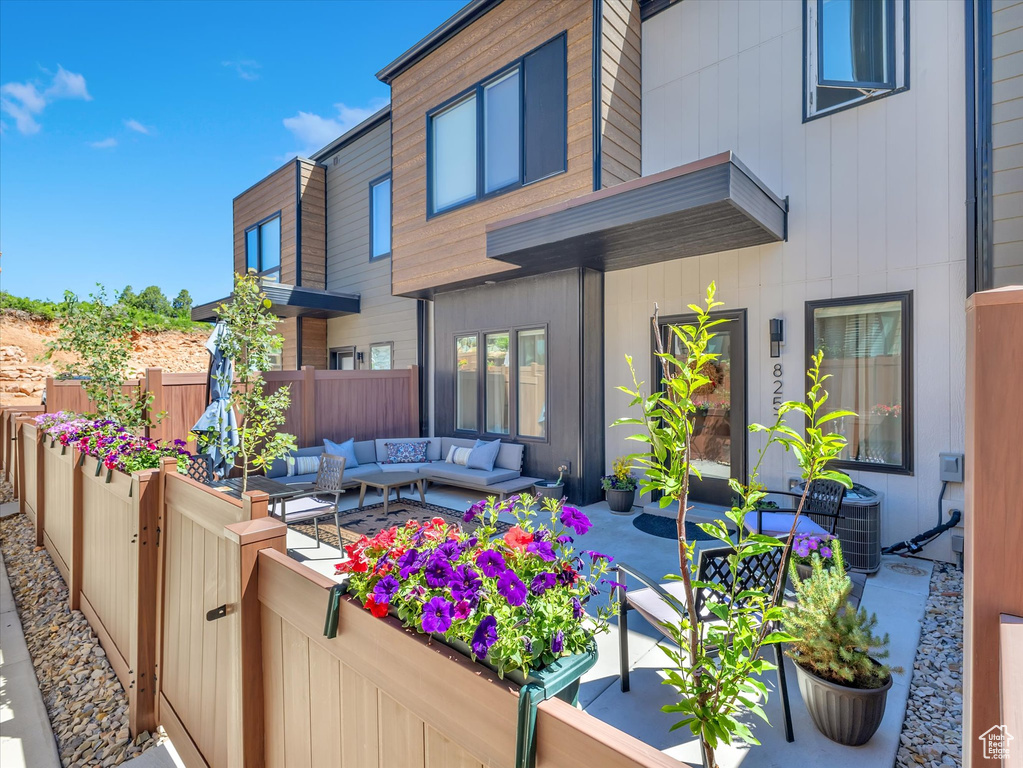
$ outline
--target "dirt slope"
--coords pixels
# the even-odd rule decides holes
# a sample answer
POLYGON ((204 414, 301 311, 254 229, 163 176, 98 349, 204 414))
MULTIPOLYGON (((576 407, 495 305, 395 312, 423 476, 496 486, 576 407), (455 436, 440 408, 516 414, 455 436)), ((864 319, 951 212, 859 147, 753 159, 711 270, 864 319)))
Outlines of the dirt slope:
MULTIPOLYGON (((0 405, 40 403, 46 377, 54 375, 54 366, 39 359, 46 349, 45 343, 56 338, 58 331, 56 322, 30 316, 18 310, 5 310, 0 316, 0 405)), ((168 372, 206 372, 208 365, 208 355, 204 345, 207 337, 205 332, 188 333, 177 331, 146 331, 137 334, 132 359, 132 375, 138 375, 148 367, 159 367, 168 372)))

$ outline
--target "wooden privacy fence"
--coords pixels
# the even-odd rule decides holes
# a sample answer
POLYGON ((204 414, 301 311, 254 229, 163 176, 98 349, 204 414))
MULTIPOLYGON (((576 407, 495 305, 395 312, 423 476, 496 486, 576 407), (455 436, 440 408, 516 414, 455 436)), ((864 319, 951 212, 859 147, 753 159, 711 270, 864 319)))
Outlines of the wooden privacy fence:
POLYGON ((0 406, 0 477, 14 486, 15 497, 18 493, 17 480, 17 462, 16 439, 17 421, 19 417, 35 415, 44 411, 44 405, 12 405, 10 406, 0 406))
POLYGON ((290 385, 291 405, 287 413, 287 419, 280 431, 294 434, 300 447, 322 444, 324 438, 335 440, 366 440, 378 438, 418 436, 420 432, 419 389, 419 366, 413 365, 405 369, 366 371, 317 370, 307 365, 298 371, 271 371, 264 374, 268 391, 274 391, 281 386, 290 385))
POLYGON ((1003 725, 1016 740, 1009 744, 1006 765, 1023 766, 1023 636, 1019 617, 1023 616, 1023 526, 1020 509, 1023 496, 1023 479, 1020 438, 1023 433, 1023 286, 975 293, 967 302, 965 519, 964 691, 963 765, 981 766, 994 762, 984 758, 983 733, 1003 725))
MULTIPOLYGON (((134 392, 140 388, 153 395, 149 411, 154 416, 163 412, 164 416, 155 426, 146 429, 145 435, 153 439, 166 440, 182 439, 189 443, 189 449, 195 451, 195 442, 190 430, 202 414, 207 404, 208 373, 167 373, 159 368, 148 368, 143 378, 126 381, 122 388, 126 392, 134 392)), ((61 411, 71 411, 77 413, 88 413, 94 410, 92 402, 87 396, 81 379, 58 380, 51 377, 46 379, 46 411, 50 413, 61 411)))

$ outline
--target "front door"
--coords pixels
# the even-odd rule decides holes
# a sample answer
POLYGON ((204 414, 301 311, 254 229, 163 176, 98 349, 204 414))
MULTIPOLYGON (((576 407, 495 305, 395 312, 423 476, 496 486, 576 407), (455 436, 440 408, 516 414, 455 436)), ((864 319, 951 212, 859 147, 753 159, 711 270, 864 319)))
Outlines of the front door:
MULTIPOLYGON (((694 399, 698 405, 691 445, 691 464, 701 475, 691 475, 690 501, 730 507, 734 495, 728 485, 729 477, 746 482, 746 439, 747 425, 746 400, 746 311, 712 312, 713 318, 729 320, 713 329, 714 335, 708 346, 708 352, 719 356, 704 372, 712 381, 695 394, 694 399)), ((678 339, 669 330, 669 326, 696 323, 696 316, 684 315, 661 318, 660 332, 666 349, 670 343, 673 354, 681 358, 678 339)), ((655 358, 655 381, 661 381, 660 361, 655 358)))

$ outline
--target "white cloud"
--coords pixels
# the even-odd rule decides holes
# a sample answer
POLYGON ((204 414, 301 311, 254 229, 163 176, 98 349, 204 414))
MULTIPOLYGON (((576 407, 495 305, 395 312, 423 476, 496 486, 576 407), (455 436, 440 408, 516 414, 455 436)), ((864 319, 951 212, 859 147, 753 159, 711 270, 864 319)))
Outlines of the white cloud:
POLYGON ((235 61, 226 61, 222 62, 223 66, 233 69, 242 80, 253 81, 258 79, 260 74, 256 71, 262 67, 258 62, 251 60, 239 60, 235 61))
POLYGON ((99 141, 89 142, 89 146, 98 149, 106 149, 115 147, 118 143, 116 138, 112 137, 107 138, 99 141))
POLYGON ((283 119, 283 124, 304 147, 296 154, 305 155, 321 148, 351 129, 388 104, 387 99, 376 98, 364 107, 352 107, 342 103, 334 104, 338 114, 333 117, 325 117, 300 110, 296 116, 283 119))
POLYGON ((126 119, 124 124, 129 130, 146 135, 150 135, 152 129, 150 127, 146 126, 134 119, 126 119))
POLYGON ((68 71, 58 64, 58 71, 52 75, 50 84, 40 93, 40 84, 33 82, 20 83, 12 82, 0 85, 0 110, 12 117, 19 132, 26 135, 37 133, 42 128, 37 119, 47 106, 55 101, 69 99, 90 101, 93 97, 88 93, 84 76, 68 71))

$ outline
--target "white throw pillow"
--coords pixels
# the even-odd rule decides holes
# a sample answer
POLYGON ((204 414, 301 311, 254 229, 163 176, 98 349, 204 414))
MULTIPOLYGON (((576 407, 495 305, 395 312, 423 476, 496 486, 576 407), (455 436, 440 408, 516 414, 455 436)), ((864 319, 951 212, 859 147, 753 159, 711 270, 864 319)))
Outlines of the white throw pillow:
POLYGON ((289 461, 288 466, 288 476, 293 476, 311 474, 317 473, 319 468, 320 456, 298 456, 289 461))
POLYGON ((473 448, 465 447, 451 446, 445 462, 459 465, 466 466, 473 448))

